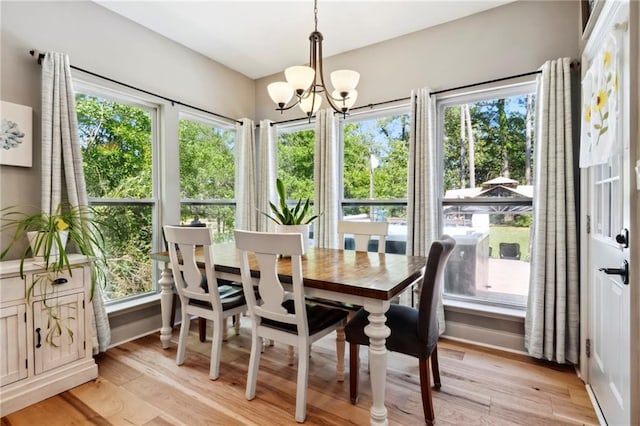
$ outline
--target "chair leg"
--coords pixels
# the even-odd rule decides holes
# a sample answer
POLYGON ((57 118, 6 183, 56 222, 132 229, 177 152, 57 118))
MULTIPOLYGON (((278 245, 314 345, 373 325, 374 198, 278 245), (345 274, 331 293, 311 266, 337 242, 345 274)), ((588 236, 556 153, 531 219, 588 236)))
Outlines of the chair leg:
POLYGON ((337 373, 337 382, 344 382, 344 366, 345 344, 345 337, 344 326, 339 326, 336 331, 336 343, 337 365, 336 371, 337 373))
POLYGON ((175 292, 173 296, 170 318, 170 326, 173 330, 175 323, 176 307, 178 302, 179 302, 179 298, 175 292))
POLYGON ((186 347, 190 325, 190 315, 183 312, 182 316, 182 320, 179 337, 178 343, 178 347, 176 355, 176 364, 181 366, 184 362, 186 347))
POLYGON ((200 316, 198 320, 199 334, 199 338, 200 342, 205 342, 206 340, 206 319, 201 317, 200 316))
POLYGON ((309 346, 304 343, 298 346, 298 367, 297 380, 296 403, 296 411, 295 418, 297 422, 302 423, 305 421, 306 415, 306 401, 308 381, 309 357, 309 346))
POLYGON ((257 378, 259 364, 261 355, 262 339, 258 336, 254 324, 252 331, 252 338, 250 360, 249 364, 245 395, 247 400, 251 400, 255 398, 257 378))
POLYGON ((210 371, 209 375, 210 379, 214 380, 218 379, 219 375, 219 370, 223 336, 224 332, 222 331, 225 324, 221 317, 213 321, 213 327, 212 346, 210 360, 210 371))
POLYGON ((441 388, 441 382, 440 378, 438 358, 437 349, 437 344, 434 348, 430 357, 431 361, 431 367, 433 375, 434 382, 434 386, 437 390, 441 388))
POLYGON ((424 412, 425 420, 428 425, 433 425, 435 422, 435 418, 432 399, 431 390, 430 376, 429 372, 428 359, 424 358, 425 359, 419 359, 420 379, 421 390, 423 407, 424 412))
POLYGON ((228 323, 227 318, 224 318, 222 321, 222 340, 225 342, 229 341, 228 340, 228 323))
POLYGON ((289 345, 287 349, 287 357, 289 367, 294 365, 294 347, 291 345, 289 345))
POLYGON ((240 327, 240 314, 236 314, 233 318, 233 323, 236 336, 237 335, 239 335, 240 327))
POLYGON ((350 376, 350 399, 352 404, 356 404, 358 399, 359 363, 359 345, 352 343, 349 344, 350 352, 350 359, 349 357, 350 364, 350 368, 349 372, 350 376))

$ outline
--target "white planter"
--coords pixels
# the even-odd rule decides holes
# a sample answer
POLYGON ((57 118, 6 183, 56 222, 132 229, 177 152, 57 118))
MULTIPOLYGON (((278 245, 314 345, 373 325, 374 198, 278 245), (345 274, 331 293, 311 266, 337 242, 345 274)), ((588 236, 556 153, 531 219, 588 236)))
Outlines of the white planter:
POLYGON ((305 254, 310 245, 309 236, 310 224, 296 225, 282 225, 278 224, 276 227, 276 232, 285 233, 298 233, 302 234, 303 238, 303 254, 305 254))
MULTIPOLYGON (((37 231, 27 231, 27 237, 34 257, 42 257, 43 259, 46 245, 46 237, 43 232, 37 231), (37 253, 36 252, 35 247, 40 239, 41 243, 39 249, 37 253)), ((63 248, 66 247, 68 236, 68 231, 58 231, 63 248)), ((49 258, 57 258, 58 254, 58 246, 54 240, 51 249, 49 258)))

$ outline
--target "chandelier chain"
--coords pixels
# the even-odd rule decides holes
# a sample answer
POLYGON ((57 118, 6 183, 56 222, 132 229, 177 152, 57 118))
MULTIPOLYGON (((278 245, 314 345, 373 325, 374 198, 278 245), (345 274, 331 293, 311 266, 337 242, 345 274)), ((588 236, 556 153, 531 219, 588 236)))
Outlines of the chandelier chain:
POLYGON ((314 0, 314 15, 315 27, 315 31, 318 31, 318 20, 317 16, 318 12, 317 4, 317 0, 314 0))

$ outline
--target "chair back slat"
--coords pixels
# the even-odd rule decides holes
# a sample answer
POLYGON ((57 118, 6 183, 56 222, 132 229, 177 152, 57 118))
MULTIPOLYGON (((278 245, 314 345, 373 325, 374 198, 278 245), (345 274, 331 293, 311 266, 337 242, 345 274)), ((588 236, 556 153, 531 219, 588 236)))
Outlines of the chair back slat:
POLYGON ((443 235, 440 239, 433 242, 430 248, 423 280, 419 303, 418 336, 421 341, 428 343, 437 341, 439 334, 439 328, 436 314, 437 310, 439 289, 441 289, 444 270, 448 260, 456 244, 454 239, 447 235, 443 235))
POLYGON ((211 303, 213 311, 222 311, 222 306, 218 289, 211 246, 213 242, 210 229, 203 227, 186 227, 165 225, 163 228, 169 251, 175 285, 182 304, 188 304, 190 299, 192 299, 211 303), (205 270, 205 274, 203 278, 201 267, 197 265, 196 252, 196 247, 202 247, 205 270), (205 288, 204 282, 208 283, 207 287, 208 292, 205 288))
POLYGON ((250 313, 260 318, 264 318, 290 324, 296 324, 298 333, 302 335, 308 335, 308 329, 304 296, 301 260, 303 249, 303 240, 301 234, 240 231, 236 229, 235 234, 236 247, 240 250, 242 283, 246 295, 253 292, 253 284, 248 254, 252 253, 260 273, 258 289, 262 304, 258 306, 255 297, 247 297, 248 308, 250 313), (291 286, 291 291, 285 289, 277 274, 277 270, 281 255, 290 256, 292 281, 291 286), (294 300, 295 314, 289 314, 281 305, 288 300, 294 300))
POLYGON ((368 251, 368 245, 371 237, 376 236, 378 237, 378 253, 385 253, 386 237, 388 234, 388 222, 373 222, 351 221, 338 221, 338 228, 339 240, 343 243, 341 243, 344 248, 344 240, 345 234, 349 234, 353 235, 356 251, 368 251))

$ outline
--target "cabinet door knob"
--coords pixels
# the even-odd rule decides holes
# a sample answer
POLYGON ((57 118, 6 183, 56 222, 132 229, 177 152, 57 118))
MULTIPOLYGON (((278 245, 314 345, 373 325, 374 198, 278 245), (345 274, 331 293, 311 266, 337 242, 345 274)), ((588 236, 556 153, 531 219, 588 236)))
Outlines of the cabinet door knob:
POLYGON ((36 346, 34 347, 39 348, 42 346, 41 343, 41 328, 40 329, 39 327, 35 329, 37 339, 36 346))

